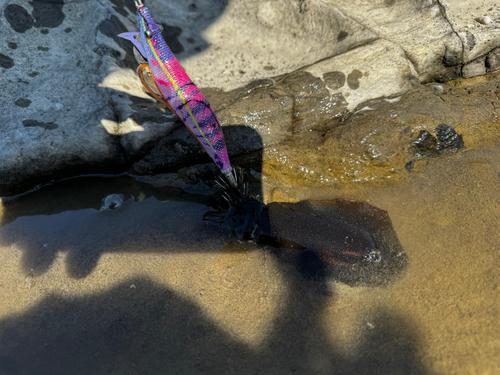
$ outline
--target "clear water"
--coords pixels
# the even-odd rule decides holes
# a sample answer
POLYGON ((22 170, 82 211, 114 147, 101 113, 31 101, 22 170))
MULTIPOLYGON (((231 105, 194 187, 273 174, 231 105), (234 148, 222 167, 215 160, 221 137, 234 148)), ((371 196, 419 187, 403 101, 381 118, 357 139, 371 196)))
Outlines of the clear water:
POLYGON ((1 208, 0 247, 0 374, 163 374, 167 373, 234 374, 495 374, 500 372, 500 147, 467 150, 452 156, 424 161, 404 182, 344 184, 331 189, 298 188, 293 191, 296 198, 344 198, 362 200, 388 211, 400 240, 410 259, 409 267, 399 280, 385 287, 352 287, 332 282, 327 293, 321 292, 293 268, 252 243, 238 243, 227 231, 213 223, 200 220, 208 208, 202 189, 190 194, 172 186, 155 187, 124 176, 110 179, 94 178, 71 180, 4 202, 1 208), (111 194, 114 209, 100 209, 111 194))

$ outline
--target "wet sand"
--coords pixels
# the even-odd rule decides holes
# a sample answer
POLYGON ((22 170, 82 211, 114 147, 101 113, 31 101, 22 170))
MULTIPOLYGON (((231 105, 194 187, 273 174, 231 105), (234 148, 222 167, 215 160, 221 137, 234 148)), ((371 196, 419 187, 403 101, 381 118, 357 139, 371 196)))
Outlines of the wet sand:
POLYGON ((281 192, 291 200, 346 198, 365 201, 388 212, 411 264, 399 280, 385 287, 351 287, 331 281, 328 294, 298 273, 296 269, 253 244, 237 244, 226 230, 200 219, 209 208, 200 202, 137 195, 115 210, 98 211, 99 201, 92 207, 77 204, 71 210, 48 214, 36 212, 17 217, 13 211, 28 212, 6 202, 2 215, 9 218, 0 229, 0 374, 161 374, 169 373, 375 374, 491 374, 500 373, 500 231, 500 151, 497 144, 485 149, 470 149, 451 156, 419 161, 404 183, 380 182, 338 185, 319 189, 298 188, 281 192))

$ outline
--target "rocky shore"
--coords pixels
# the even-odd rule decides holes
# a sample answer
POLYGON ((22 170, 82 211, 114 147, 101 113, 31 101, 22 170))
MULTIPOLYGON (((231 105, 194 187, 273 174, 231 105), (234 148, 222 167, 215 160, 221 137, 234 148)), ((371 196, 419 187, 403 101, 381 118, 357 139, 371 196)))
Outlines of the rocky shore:
MULTIPOLYGON (((498 140, 497 110, 500 106, 497 83, 500 60, 500 7, 490 1, 467 1, 423 0, 412 2, 393 1, 299 0, 246 2, 242 0, 208 2, 156 1, 147 5, 164 28, 164 36, 184 67, 215 107, 223 126, 232 159, 262 154, 262 172, 269 187, 336 183, 382 179, 403 179, 426 158, 450 154, 498 140), (462 137, 463 146, 442 149, 436 129, 444 123, 451 133, 462 137), (422 132, 427 130, 430 144, 422 146, 422 132), (418 148, 435 145, 435 151, 418 152, 418 148)), ((0 105, 0 196, 15 195, 54 180, 84 174, 114 174, 126 172, 135 175, 173 172, 184 166, 210 162, 194 139, 173 115, 146 93, 134 71, 136 66, 130 46, 115 35, 136 29, 133 2, 127 0, 27 2, 16 0, 2 6, 1 22, 6 41, 0 47, 0 105)))

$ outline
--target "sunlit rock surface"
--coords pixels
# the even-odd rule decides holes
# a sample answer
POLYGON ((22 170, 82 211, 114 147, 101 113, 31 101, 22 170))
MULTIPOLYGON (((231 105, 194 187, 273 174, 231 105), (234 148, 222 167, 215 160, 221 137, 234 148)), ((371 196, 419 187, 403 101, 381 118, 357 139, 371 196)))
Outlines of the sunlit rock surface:
POLYGON ((440 91, 431 85, 423 86, 404 95, 395 103, 382 98, 370 102, 353 114, 336 123, 313 143, 302 141, 301 137, 296 137, 290 142, 272 146, 264 151, 263 162, 263 173, 269 186, 290 186, 303 185, 331 186, 336 184, 389 179, 400 181, 407 179, 414 167, 418 169, 424 166, 429 158, 456 154, 465 148, 476 149, 499 141, 497 110, 500 106, 497 84, 498 73, 491 81, 476 85, 470 80, 452 81, 439 87, 440 91), (427 131, 436 142, 434 152, 418 152, 415 146, 423 131, 427 131), (451 147, 444 146, 447 142, 445 135, 440 135, 440 129, 449 129, 449 144, 456 144, 451 147))
MULTIPOLYGON (((333 146, 333 129, 342 124, 343 134, 358 116, 357 111, 370 106, 365 102, 385 98, 394 100, 424 84, 480 76, 500 68, 500 34, 497 27, 500 9, 493 1, 468 1, 422 0, 409 2, 385 0, 226 1, 160 1, 146 2, 157 21, 163 25, 165 39, 198 86, 206 88, 207 97, 213 102, 224 125, 233 129, 225 131, 229 150, 233 158, 261 151, 271 159, 286 161, 286 168, 317 171, 310 149, 321 145, 336 148, 324 155, 333 166, 323 178, 330 180, 354 180, 374 177, 352 166, 367 163, 359 153, 345 154, 351 146, 344 143, 333 146), (289 165, 287 153, 302 155, 301 165, 289 165), (345 160, 340 168, 337 160, 345 160)), ((32 2, 14 0, 0 6, 0 20, 4 41, 0 47, 0 80, 5 90, 0 91, 0 131, 0 196, 16 194, 52 180, 87 173, 121 173, 148 174, 175 170, 186 165, 210 161, 178 120, 144 91, 134 71, 136 67, 130 43, 115 36, 120 32, 136 30, 135 9, 131 0, 32 2)), ((436 110, 434 120, 424 127, 433 129, 442 123, 458 128, 436 110)), ((489 106, 487 116, 482 109, 470 118, 492 117, 496 108, 489 106)), ((398 170, 399 163, 385 169, 398 170)))

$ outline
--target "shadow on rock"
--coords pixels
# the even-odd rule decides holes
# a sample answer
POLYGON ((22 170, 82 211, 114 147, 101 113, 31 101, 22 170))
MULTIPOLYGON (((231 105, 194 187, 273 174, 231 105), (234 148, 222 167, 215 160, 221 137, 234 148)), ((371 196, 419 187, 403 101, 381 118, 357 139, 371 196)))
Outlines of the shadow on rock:
POLYGON ((326 298, 311 294, 295 279, 291 278, 288 302, 275 319, 273 327, 259 347, 251 347, 228 333, 192 302, 167 287, 157 284, 145 277, 126 281, 104 292, 82 297, 67 298, 52 294, 26 312, 0 320, 0 366, 3 374, 107 374, 111 373, 186 374, 196 373, 215 374, 237 373, 242 374, 268 373, 277 374, 299 373, 304 374, 334 373, 339 374, 424 374, 425 371, 416 354, 417 342, 413 328, 399 316, 382 310, 369 317, 372 328, 366 328, 366 324, 361 324, 361 338, 353 355, 346 356, 336 349, 335 338, 327 337, 321 323, 326 298))

